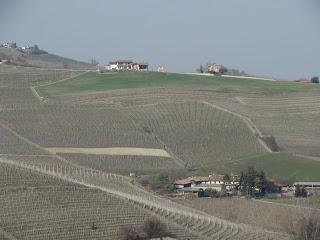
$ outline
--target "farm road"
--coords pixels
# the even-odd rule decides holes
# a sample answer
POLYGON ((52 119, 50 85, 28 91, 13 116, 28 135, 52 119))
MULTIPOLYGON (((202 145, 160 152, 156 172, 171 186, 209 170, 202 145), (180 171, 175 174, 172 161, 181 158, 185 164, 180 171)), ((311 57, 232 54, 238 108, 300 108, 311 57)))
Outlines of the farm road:
POLYGON ((268 152, 272 153, 272 150, 259 138, 263 138, 263 135, 256 125, 253 123, 251 119, 242 115, 231 111, 225 108, 215 105, 215 104, 204 101, 202 103, 212 107, 229 113, 238 117, 244 121, 251 131, 254 134, 258 136, 259 136, 258 140, 265 149, 268 152))

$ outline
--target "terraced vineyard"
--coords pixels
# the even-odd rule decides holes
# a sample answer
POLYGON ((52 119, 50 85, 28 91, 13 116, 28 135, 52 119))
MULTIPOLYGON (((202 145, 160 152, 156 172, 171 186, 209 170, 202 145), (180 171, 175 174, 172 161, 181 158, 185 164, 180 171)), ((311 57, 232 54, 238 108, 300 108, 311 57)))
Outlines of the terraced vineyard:
POLYGON ((91 108, 79 109, 65 108, 57 106, 53 107, 46 107, 35 109, 27 109, 19 111, 8 111, 0 114, 2 120, 8 125, 24 136, 36 143, 46 147, 130 147, 153 148, 157 148, 161 147, 157 141, 147 134, 143 132, 143 129, 136 125, 136 123, 123 114, 118 110, 114 108, 91 108))
MULTIPOLYGON (((69 183, 60 179, 9 166, 11 165, 0 164, 1 168, 1 188, 0 197, 2 206, 0 210, 1 220, 0 228, 13 239, 113 239, 119 239, 123 237, 125 227, 133 226, 141 224, 150 216, 149 212, 139 206, 131 203, 124 199, 91 188, 69 183)), ((185 237, 183 231, 178 227, 168 226, 169 231, 172 231, 181 237, 185 237)))
MULTIPOLYGON (((208 215, 202 212, 177 204, 158 196, 154 195, 135 184, 128 178, 112 174, 106 174, 102 172, 73 167, 55 168, 39 167, 22 164, 9 160, 1 159, 1 162, 6 165, 1 168, 6 169, 7 164, 36 172, 54 176, 59 179, 73 183, 100 190, 109 194, 115 195, 130 202, 132 204, 145 210, 178 227, 183 228, 192 234, 196 235, 203 239, 288 239, 288 235, 264 231, 247 226, 235 225, 208 215)), ((19 234, 18 230, 11 229, 6 225, 6 232, 15 232, 19 234)), ((78 214, 79 212, 78 207, 74 217, 81 222, 78 214)), ((85 204, 82 209, 86 210, 90 205, 85 204)), ((67 207, 62 211, 71 211, 72 208, 67 207)), ((35 231, 35 234, 42 235, 41 231, 35 231)), ((128 212, 124 210, 124 215, 128 216, 128 212)), ((48 200, 41 201, 39 206, 48 200)), ((119 204, 119 201, 116 201, 112 204, 119 204)), ((121 212, 117 208, 117 212, 121 215, 121 212)), ((44 216, 51 216, 47 212, 44 216)), ((52 215, 56 221, 56 214, 52 215)), ((53 200, 59 201, 59 197, 53 200)), ((46 205, 45 211, 49 211, 46 205)), ((72 231, 72 233, 78 233, 78 231, 72 231)), ((66 197, 62 198, 65 202, 66 197)), ((29 227, 33 229, 34 225, 29 227)), ((21 206, 21 203, 16 204, 21 206)), ((11 196, 6 194, 4 196, 11 196)), ((76 201, 79 202, 78 197, 76 201)))
MULTIPOLYGON (((174 202, 142 187, 135 179, 127 177, 131 171, 139 175, 182 170, 191 174, 198 170, 241 170, 239 166, 246 167, 257 162, 257 166, 265 166, 265 162, 285 161, 291 168, 286 168, 284 176, 290 176, 298 167, 300 178, 309 169, 317 170, 319 166, 310 158, 319 156, 318 144, 320 139, 318 115, 320 98, 314 90, 309 93, 299 92, 303 87, 282 83, 272 83, 271 91, 264 94, 244 93, 249 89, 261 90, 270 83, 264 82, 261 86, 256 80, 252 84, 246 80, 242 83, 235 79, 224 82, 223 78, 193 77, 187 81, 191 87, 201 82, 210 86, 210 90, 220 90, 229 85, 231 92, 196 91, 186 88, 177 89, 186 75, 135 74, 131 76, 126 73, 112 76, 112 88, 119 88, 119 78, 122 82, 121 88, 126 88, 127 80, 140 81, 138 76, 143 76, 142 87, 148 82, 148 76, 152 77, 152 87, 163 86, 159 82, 159 76, 166 76, 165 81, 170 82, 175 77, 179 78, 164 88, 121 90, 86 94, 82 85, 93 75, 103 81, 107 77, 89 73, 68 81, 42 87, 36 89, 56 90, 79 79, 80 86, 72 88, 72 92, 82 91, 80 95, 49 97, 44 100, 38 96, 34 86, 55 82, 79 73, 78 71, 61 70, 48 70, 18 67, 14 68, 3 68, 0 73, 0 200, 3 206, 0 210, 0 238, 13 239, 122 239, 122 227, 141 223, 149 216, 159 219, 168 226, 169 231, 176 234, 179 239, 211 239, 224 240, 290 239, 283 230, 247 221, 233 221, 217 212, 174 202), (269 153, 269 148, 260 139, 266 135, 273 135, 283 152, 277 155, 269 153), (308 167, 302 168, 305 158, 297 156, 290 162, 294 153, 308 155, 308 167), (54 151, 54 149, 68 149, 63 153, 54 151), (114 148, 118 149, 116 154, 109 152, 114 148), (239 93, 232 92, 240 86, 239 93), (129 154, 127 149, 136 150, 129 154), (136 151, 143 151, 138 154, 134 155, 136 151)), ((282 175, 284 171, 279 173, 270 166, 270 170, 282 175)), ((63 89, 65 94, 71 89, 63 89)))
POLYGON ((234 99, 229 99, 223 100, 215 99, 215 103, 226 108, 250 117, 255 122, 259 129, 267 135, 271 135, 275 136, 278 143, 282 149, 294 153, 315 156, 320 156, 319 146, 320 142, 320 124, 318 120, 320 113, 320 94, 312 92, 308 94, 298 93, 294 93, 278 95, 259 95, 255 94, 247 95, 239 95, 238 100, 240 97, 242 104, 234 99))
POLYGON ((305 209, 298 206, 292 206, 285 204, 275 204, 257 200, 240 198, 229 198, 225 199, 213 198, 199 198, 201 199, 187 200, 178 200, 177 202, 206 212, 207 213, 235 223, 244 223, 270 230, 271 231, 286 232, 290 230, 290 224, 296 224, 301 216, 306 217, 313 211, 307 207, 305 209))
POLYGON ((22 108, 32 108, 36 107, 40 105, 39 101, 33 94, 31 89, 29 88, 1 88, 0 86, 0 107, 1 109, 16 110, 22 108))
POLYGON ((0 122, 0 137, 1 135, 0 142, 0 153, 3 154, 29 154, 34 155, 41 154, 39 155, 46 153, 46 152, 38 148, 27 143, 23 140, 17 137, 14 132, 7 128, 3 125, 0 122))
POLYGON ((0 87, 6 87, 21 88, 39 85, 42 84, 50 83, 67 78, 78 75, 84 71, 64 70, 45 69, 39 68, 25 67, 5 65, 0 65, 0 87))
POLYGON ((118 156, 98 155, 76 154, 60 154, 63 158, 73 163, 90 168, 108 172, 113 172, 124 173, 126 174, 130 172, 139 173, 146 173, 168 170, 175 170, 183 168, 178 164, 171 158, 160 157, 156 157, 132 156, 118 156))
POLYGON ((133 117, 137 122, 158 139, 172 152, 180 159, 190 166, 204 166, 212 164, 222 163, 239 157, 258 153, 266 151, 242 119, 224 111, 209 106, 198 102, 186 102, 184 103, 171 103, 131 108, 131 113, 133 117))

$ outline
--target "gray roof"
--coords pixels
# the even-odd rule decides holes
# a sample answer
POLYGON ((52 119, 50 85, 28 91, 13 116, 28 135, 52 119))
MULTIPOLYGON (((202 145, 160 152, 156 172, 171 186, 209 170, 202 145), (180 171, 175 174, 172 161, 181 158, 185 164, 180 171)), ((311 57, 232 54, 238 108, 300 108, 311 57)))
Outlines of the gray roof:
POLYGON ((201 191, 200 188, 195 188, 187 187, 185 188, 177 189, 177 191, 194 192, 198 192, 201 191))
POLYGON ((300 186, 307 185, 311 185, 320 186, 320 182, 294 182, 293 186, 294 185, 302 185, 300 186))

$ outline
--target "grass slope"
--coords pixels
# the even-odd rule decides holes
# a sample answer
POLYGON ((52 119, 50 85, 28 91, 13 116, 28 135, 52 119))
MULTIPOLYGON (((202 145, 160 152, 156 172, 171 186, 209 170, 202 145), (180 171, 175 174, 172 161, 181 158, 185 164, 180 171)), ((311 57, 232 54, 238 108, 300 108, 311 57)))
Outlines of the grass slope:
POLYGON ((94 72, 89 72, 85 74, 62 82, 60 82, 49 86, 41 87, 37 89, 42 96, 60 95, 87 92, 104 91, 118 89, 143 88, 158 87, 166 87, 186 89, 211 90, 222 92, 250 92, 273 93, 282 93, 298 91, 304 91, 313 89, 320 90, 320 85, 304 84, 281 81, 274 81, 276 82, 251 79, 233 78, 229 78, 217 76, 202 76, 182 74, 148 72, 140 73, 125 72, 110 74, 101 74, 94 72))
POLYGON ((276 153, 272 154, 267 154, 259 155, 252 157, 241 159, 235 162, 231 163, 227 163, 223 166, 216 168, 222 172, 239 172, 245 170, 249 166, 253 166, 259 170, 264 170, 268 176, 273 177, 279 179, 294 180, 305 181, 320 181, 320 161, 308 159, 287 153, 276 153))

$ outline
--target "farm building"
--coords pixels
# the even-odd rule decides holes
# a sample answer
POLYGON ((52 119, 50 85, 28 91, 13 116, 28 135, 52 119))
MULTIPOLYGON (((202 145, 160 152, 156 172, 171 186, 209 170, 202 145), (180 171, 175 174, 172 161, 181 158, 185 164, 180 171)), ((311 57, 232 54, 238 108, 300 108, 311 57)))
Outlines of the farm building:
POLYGON ((208 68, 208 72, 215 74, 216 74, 220 73, 221 67, 221 65, 219 64, 214 63, 214 64, 209 65, 208 68))
POLYGON ((227 178, 223 175, 209 175, 208 177, 198 176, 185 178, 185 179, 176 180, 174 183, 175 192, 179 193, 180 194, 185 195, 186 193, 191 194, 191 193, 200 197, 203 191, 209 188, 214 189, 222 195, 224 195, 230 190, 235 187, 239 185, 240 176, 236 175, 231 175, 227 181, 224 179, 227 178))
POLYGON ((3 44, 2 43, 1 47, 8 48, 17 48, 17 44, 14 42, 8 42, 3 44))
POLYGON ((119 60, 115 61, 112 61, 104 67, 109 71, 114 70, 119 71, 123 70, 136 71, 148 70, 148 63, 140 63, 134 62, 130 60, 119 60))
POLYGON ((187 188, 183 188, 176 191, 176 192, 178 196, 183 196, 185 198, 193 198, 204 197, 204 190, 200 188, 186 187, 187 188))
POLYGON ((293 185, 295 190, 297 186, 303 187, 309 195, 310 194, 320 194, 320 182, 295 182, 293 185))
POLYGON ((157 72, 161 72, 164 73, 165 71, 165 70, 164 66, 160 65, 159 67, 158 65, 157 72))

